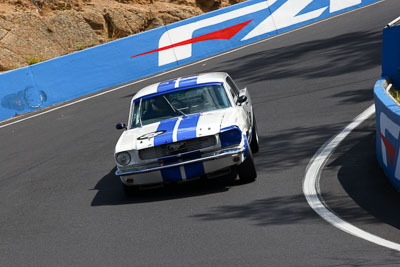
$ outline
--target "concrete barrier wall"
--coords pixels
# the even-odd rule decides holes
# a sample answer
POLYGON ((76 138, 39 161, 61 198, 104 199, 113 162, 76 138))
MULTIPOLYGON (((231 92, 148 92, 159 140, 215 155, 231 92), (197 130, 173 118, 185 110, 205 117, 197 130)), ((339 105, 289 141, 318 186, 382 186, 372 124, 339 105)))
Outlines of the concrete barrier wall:
POLYGON ((374 90, 374 97, 376 112, 376 151, 378 162, 393 185, 400 191, 400 159, 399 155, 400 141, 400 108, 385 91, 388 83, 384 77, 376 82, 374 90))
POLYGON ((379 0, 250 0, 242 3, 162 27, 115 41, 27 67, 4 73, 0 75, 0 121, 25 113, 46 107, 98 91, 105 88, 127 82, 157 73, 204 58, 274 35, 350 10, 378 1, 379 0))
POLYGON ((384 27, 383 32, 382 59, 382 78, 376 82, 374 90, 374 98, 376 113, 376 151, 377 159, 384 172, 394 186, 400 190, 400 132, 400 107, 390 95, 387 91, 389 84, 397 89, 400 88, 400 26, 395 26, 391 27, 384 27))

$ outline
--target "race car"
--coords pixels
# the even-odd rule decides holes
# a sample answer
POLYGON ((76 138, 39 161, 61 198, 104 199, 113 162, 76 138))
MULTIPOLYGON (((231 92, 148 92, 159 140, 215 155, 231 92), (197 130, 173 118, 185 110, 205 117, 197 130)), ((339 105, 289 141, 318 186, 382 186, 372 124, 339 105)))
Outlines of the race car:
POLYGON ((138 188, 149 188, 175 182, 184 182, 200 178, 214 178, 222 176, 236 178, 237 174, 242 182, 248 183, 254 181, 257 176, 253 156, 259 149, 257 127, 249 93, 247 88, 239 89, 228 73, 214 72, 173 79, 157 83, 146 87, 137 92, 132 98, 128 124, 118 123, 115 128, 124 130, 117 143, 114 155, 117 166, 116 175, 120 177, 123 186, 126 192, 130 193, 138 188))

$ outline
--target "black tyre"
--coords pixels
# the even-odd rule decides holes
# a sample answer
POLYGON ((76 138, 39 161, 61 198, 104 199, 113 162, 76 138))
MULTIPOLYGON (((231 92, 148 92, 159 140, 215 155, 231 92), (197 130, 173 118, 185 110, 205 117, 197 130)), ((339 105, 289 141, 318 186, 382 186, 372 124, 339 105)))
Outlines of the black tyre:
POLYGON ((230 167, 231 171, 231 172, 223 177, 223 179, 226 185, 230 185, 229 186, 234 184, 238 174, 237 166, 235 165, 230 167))
POLYGON ((253 153, 257 153, 259 150, 259 140, 257 130, 257 126, 255 117, 253 111, 253 119, 252 134, 252 138, 250 144, 251 149, 253 153))
POLYGON ((249 183, 255 181, 256 177, 257 179, 257 174, 254 162, 252 153, 250 149, 249 150, 249 154, 247 158, 245 159, 243 163, 238 166, 238 172, 240 180, 244 183, 249 183))

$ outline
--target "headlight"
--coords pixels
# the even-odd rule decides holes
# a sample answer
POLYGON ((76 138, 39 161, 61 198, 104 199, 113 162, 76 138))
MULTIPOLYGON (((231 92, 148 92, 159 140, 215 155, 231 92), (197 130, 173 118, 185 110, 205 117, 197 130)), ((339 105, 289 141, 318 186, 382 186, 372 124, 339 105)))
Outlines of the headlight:
POLYGON ((121 152, 116 155, 116 159, 118 163, 118 164, 123 165, 128 165, 130 163, 131 159, 130 154, 127 152, 121 152))
POLYGON ((232 127, 232 129, 227 129, 227 130, 220 133, 219 134, 220 139, 221 143, 221 147, 225 147, 229 146, 236 145, 240 144, 242 137, 241 131, 236 127, 232 127))

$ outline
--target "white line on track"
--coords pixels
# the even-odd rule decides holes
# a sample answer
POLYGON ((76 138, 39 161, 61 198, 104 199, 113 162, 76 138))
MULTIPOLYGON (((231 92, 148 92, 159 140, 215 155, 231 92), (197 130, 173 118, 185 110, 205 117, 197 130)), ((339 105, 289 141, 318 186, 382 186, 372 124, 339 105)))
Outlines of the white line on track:
POLYGON ((335 15, 331 17, 320 20, 284 33, 269 37, 231 50, 217 55, 213 56, 179 67, 163 72, 144 78, 105 91, 86 97, 70 102, 65 103, 54 107, 50 107, 46 108, 41 111, 32 115, 28 115, 20 119, 15 118, 15 120, 11 119, 1 122, 0 120, 0 129, 23 121, 43 115, 60 109, 66 107, 100 96, 107 94, 144 81, 170 73, 188 67, 222 56, 228 54, 259 44, 275 38, 283 36, 312 26, 344 15, 358 11, 362 9, 370 7, 376 5, 385 1, 386 0, 382 0, 377 2, 352 10, 335 15))
POLYGON ((379 237, 365 231, 343 220, 330 211, 322 199, 319 184, 322 169, 323 169, 330 157, 338 145, 346 138, 349 133, 357 127, 364 121, 374 114, 376 106, 372 105, 352 121, 349 125, 333 138, 329 140, 318 150, 309 163, 306 172, 303 183, 303 191, 308 203, 314 211, 318 213, 323 219, 337 228, 352 235, 376 244, 385 247, 395 250, 400 251, 400 244, 379 237))

